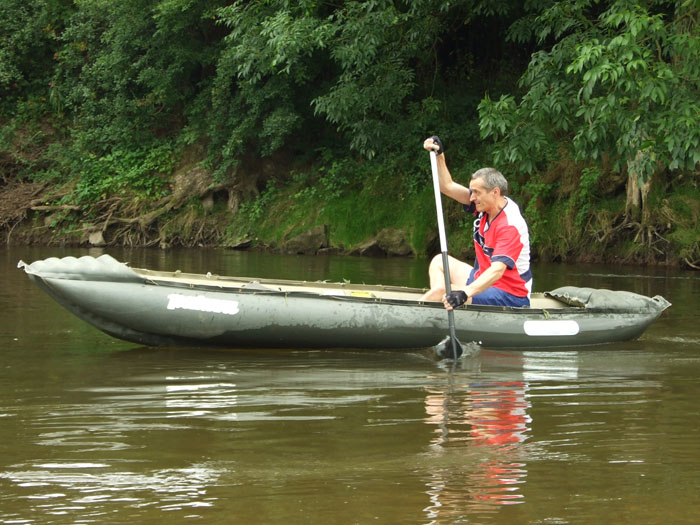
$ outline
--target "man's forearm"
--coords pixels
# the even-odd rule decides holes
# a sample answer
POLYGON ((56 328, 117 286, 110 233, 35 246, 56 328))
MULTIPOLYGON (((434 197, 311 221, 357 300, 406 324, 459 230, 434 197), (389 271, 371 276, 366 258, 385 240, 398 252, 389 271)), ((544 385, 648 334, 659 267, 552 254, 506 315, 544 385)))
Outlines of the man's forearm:
POLYGON ((471 297, 481 293, 498 281, 503 275, 506 269, 506 265, 500 262, 495 262, 478 277, 474 282, 463 288, 463 290, 471 297))

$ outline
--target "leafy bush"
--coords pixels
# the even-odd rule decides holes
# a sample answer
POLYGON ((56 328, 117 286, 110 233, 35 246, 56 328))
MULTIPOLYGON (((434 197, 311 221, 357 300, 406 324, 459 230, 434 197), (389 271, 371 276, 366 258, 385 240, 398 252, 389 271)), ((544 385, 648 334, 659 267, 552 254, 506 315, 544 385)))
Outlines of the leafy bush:
POLYGON ((83 157, 83 168, 75 191, 69 198, 81 203, 87 203, 103 200, 114 194, 132 194, 147 199, 154 200, 164 196, 167 191, 167 180, 162 176, 172 172, 178 160, 177 150, 169 144, 165 144, 149 150, 126 151, 118 150, 107 155, 99 157, 94 155, 83 157))

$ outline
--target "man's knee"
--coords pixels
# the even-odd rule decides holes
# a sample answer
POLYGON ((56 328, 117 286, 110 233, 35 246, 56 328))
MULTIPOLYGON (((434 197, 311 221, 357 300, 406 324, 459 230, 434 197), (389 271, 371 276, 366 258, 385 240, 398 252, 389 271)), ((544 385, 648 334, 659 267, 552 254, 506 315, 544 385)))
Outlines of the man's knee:
POLYGON ((438 269, 442 271, 443 269, 443 264, 442 255, 440 254, 436 254, 431 260, 429 265, 429 269, 438 269))

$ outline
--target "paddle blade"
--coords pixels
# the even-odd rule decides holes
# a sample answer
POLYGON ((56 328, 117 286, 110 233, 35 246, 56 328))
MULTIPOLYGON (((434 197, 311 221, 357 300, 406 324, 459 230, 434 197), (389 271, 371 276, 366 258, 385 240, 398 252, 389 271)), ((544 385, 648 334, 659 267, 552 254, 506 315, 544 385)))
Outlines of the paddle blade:
POLYGON ((457 339, 453 338, 448 335, 441 341, 433 347, 435 354, 441 359, 458 359, 464 353, 461 345, 457 339))

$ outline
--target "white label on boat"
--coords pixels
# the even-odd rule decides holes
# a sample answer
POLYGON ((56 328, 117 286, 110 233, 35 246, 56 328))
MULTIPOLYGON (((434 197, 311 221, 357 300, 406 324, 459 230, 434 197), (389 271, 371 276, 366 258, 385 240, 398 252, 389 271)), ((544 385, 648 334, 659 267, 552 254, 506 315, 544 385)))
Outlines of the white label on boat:
POLYGON ((231 315, 236 315, 239 311, 239 303, 236 301, 216 299, 212 299, 201 295, 197 296, 192 296, 176 294, 167 295, 169 300, 167 307, 168 310, 183 309, 188 310, 217 313, 231 315))
POLYGON ((572 336, 579 333, 579 326, 577 322, 572 320, 529 320, 524 322, 524 330, 527 335, 532 336, 572 336))

